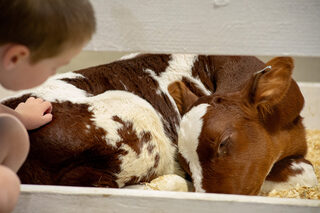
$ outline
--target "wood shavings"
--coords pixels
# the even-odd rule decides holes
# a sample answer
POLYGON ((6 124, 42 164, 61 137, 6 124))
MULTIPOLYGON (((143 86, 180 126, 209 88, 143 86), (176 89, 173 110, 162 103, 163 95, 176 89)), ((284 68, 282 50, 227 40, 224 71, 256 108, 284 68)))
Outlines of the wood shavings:
POLYGON ((297 186, 289 190, 273 190, 263 196, 289 198, 313 199, 320 199, 320 144, 320 130, 307 130, 307 134, 308 152, 306 158, 307 160, 311 161, 314 167, 317 177, 318 181, 318 185, 317 185, 313 187, 306 187, 297 185, 297 186))

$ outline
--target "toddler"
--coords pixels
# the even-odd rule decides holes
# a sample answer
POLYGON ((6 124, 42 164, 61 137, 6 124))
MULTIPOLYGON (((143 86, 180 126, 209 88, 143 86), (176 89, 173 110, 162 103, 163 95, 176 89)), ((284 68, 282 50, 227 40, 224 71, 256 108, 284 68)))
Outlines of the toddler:
MULTIPOLYGON (((7 89, 16 90, 32 88, 41 84, 50 76, 54 74, 58 68, 68 63, 82 48, 91 38, 96 26, 93 8, 88 0, 0 0, 0 84, 7 89)), ((19 104, 14 110, 0 104, 0 213, 5 212, 11 212, 17 202, 20 191, 20 181, 16 173, 19 169, 25 160, 29 150, 29 140, 27 131, 38 128, 46 124, 52 120, 52 104, 39 98, 30 97, 26 102, 19 104)))

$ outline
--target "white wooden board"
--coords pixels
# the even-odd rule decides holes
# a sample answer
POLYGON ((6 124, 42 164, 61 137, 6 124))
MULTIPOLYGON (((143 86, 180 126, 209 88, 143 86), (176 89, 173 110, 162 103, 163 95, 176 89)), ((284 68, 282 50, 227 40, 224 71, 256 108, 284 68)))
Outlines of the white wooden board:
POLYGON ((255 196, 250 196, 228 195, 185 192, 142 191, 142 190, 92 188, 52 186, 42 186, 22 185, 22 194, 14 213, 48 213, 67 212, 71 213, 92 212, 96 213, 109 212, 118 213, 116 212, 127 213, 157 212, 176 213, 180 212, 187 213, 191 212, 212 213, 226 213, 230 212, 245 213, 249 212, 270 213, 295 213, 302 212, 307 213, 316 212, 320 212, 320 200, 308 200, 290 199, 270 198, 255 196))
POLYGON ((87 50, 157 52, 171 53, 233 54, 248 55, 280 55, 303 56, 320 56, 320 0, 195 0, 132 0, 128 1, 120 0, 91 0, 95 8, 98 25, 98 30, 90 44, 86 48, 87 50))

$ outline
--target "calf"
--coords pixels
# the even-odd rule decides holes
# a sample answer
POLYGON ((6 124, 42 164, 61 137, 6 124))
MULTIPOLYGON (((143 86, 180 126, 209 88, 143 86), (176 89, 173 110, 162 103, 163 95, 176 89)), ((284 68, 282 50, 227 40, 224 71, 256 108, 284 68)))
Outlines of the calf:
MULTIPOLYGON (((3 102, 14 109, 20 101, 25 101, 29 96, 40 97, 53 103, 53 121, 45 126, 29 132, 31 144, 30 153, 25 163, 18 173, 23 183, 88 186, 121 187, 142 182, 148 182, 159 176, 167 174, 182 174, 176 159, 178 145, 180 150, 179 159, 183 167, 190 175, 197 191, 249 194, 256 194, 269 171, 277 160, 296 155, 303 159, 306 149, 304 131, 299 114, 303 104, 303 97, 293 80, 286 88, 278 88, 285 94, 273 96, 276 106, 284 99, 297 103, 285 109, 287 102, 273 109, 268 101, 265 106, 269 107, 256 106, 256 111, 251 112, 254 104, 249 100, 267 101, 253 94, 267 94, 260 89, 268 86, 268 79, 263 81, 268 74, 255 74, 258 70, 262 70, 266 65, 254 57, 210 56, 188 55, 160 55, 146 54, 108 64, 55 76, 39 88, 25 91, 3 102), (277 140, 289 137, 293 138, 298 148, 292 147, 286 155, 285 147, 271 144, 279 131, 283 132, 277 140), (281 156, 275 157, 276 152, 282 152, 281 156), (241 105, 240 100, 248 103, 241 105)), ((274 180, 271 175, 283 172, 279 170, 271 171, 269 180, 274 180)), ((290 73, 283 78, 290 78, 290 73)), ((303 168, 298 170, 303 174, 303 168)))
POLYGON ((180 120, 179 112, 174 101, 168 92, 167 88, 170 83, 184 79, 195 85, 206 94, 210 94, 200 79, 199 74, 192 75, 193 65, 198 57, 194 55, 141 55, 131 59, 121 60, 116 62, 73 72, 57 75, 51 78, 40 87, 30 90, 26 90, 19 94, 4 101, 7 106, 14 108, 21 102, 32 96, 41 98, 51 102, 53 106, 53 121, 38 129, 29 131, 30 141, 30 154, 18 174, 21 179, 22 183, 89 186, 121 187, 142 182, 148 182, 156 177, 167 174, 182 174, 176 159, 177 136, 180 120))
POLYGON ((191 175, 196 192, 207 192, 241 194, 255 195, 261 191, 265 192, 275 189, 287 189, 298 184, 305 186, 313 186, 317 184, 317 179, 311 163, 304 158, 307 151, 307 146, 305 136, 305 131, 300 114, 304 103, 303 97, 296 83, 291 77, 293 66, 293 59, 285 57, 272 59, 267 65, 257 61, 249 63, 246 57, 239 58, 220 57, 212 59, 215 69, 215 92, 207 96, 200 96, 195 93, 183 82, 176 82, 170 85, 169 90, 178 105, 180 111, 183 116, 178 137, 179 158, 182 166, 191 175))

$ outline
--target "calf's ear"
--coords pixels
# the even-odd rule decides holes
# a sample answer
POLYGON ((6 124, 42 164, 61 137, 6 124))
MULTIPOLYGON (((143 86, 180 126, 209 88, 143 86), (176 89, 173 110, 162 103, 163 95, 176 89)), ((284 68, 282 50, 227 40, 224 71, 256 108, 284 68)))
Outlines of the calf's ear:
POLYGON ((171 83, 168 87, 169 94, 172 96, 176 104, 181 115, 184 115, 187 111, 188 109, 198 98, 184 83, 180 81, 176 81, 176 82, 171 83))
POLYGON ((263 70, 256 72, 253 77, 251 86, 250 91, 250 98, 253 103, 258 107, 267 108, 275 105, 281 101, 286 94, 290 86, 291 82, 291 76, 294 65, 293 59, 290 57, 276 57, 269 61, 266 65, 267 67, 263 70))

